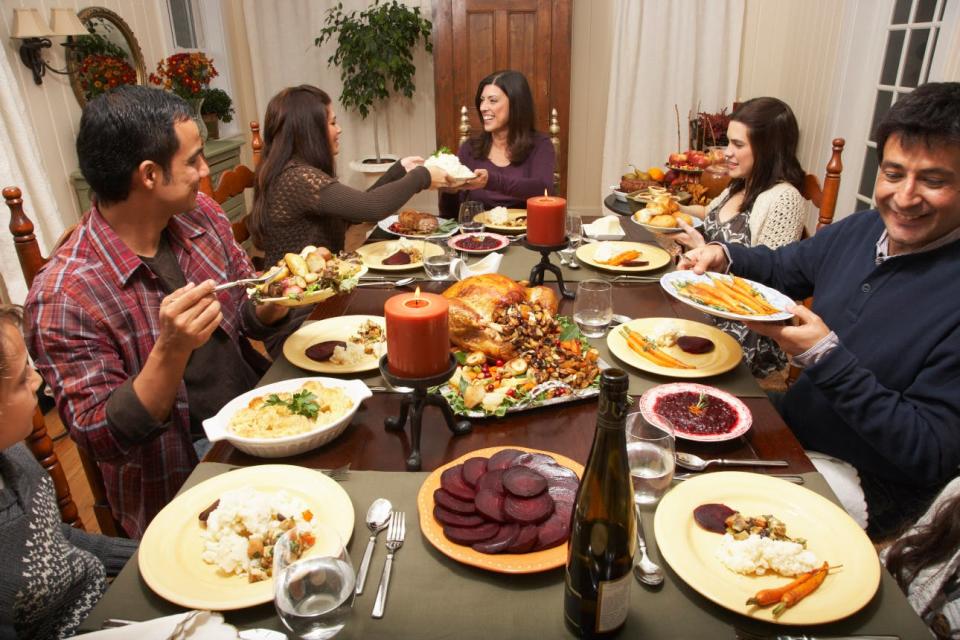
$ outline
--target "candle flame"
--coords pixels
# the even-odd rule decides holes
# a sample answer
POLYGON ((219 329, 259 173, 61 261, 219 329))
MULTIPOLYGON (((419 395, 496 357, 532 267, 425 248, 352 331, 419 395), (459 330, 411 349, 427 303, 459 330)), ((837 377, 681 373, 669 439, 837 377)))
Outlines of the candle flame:
POLYGON ((415 295, 414 299, 417 300, 419 300, 421 295, 419 286, 417 286, 415 291, 415 295))

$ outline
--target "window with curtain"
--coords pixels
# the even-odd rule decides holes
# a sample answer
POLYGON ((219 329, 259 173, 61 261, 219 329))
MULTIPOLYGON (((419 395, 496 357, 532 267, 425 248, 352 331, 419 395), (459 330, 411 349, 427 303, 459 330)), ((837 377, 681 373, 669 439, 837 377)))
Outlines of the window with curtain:
POLYGON ((168 12, 175 46, 184 49, 195 49, 200 47, 198 35, 197 21, 192 0, 167 0, 168 12))

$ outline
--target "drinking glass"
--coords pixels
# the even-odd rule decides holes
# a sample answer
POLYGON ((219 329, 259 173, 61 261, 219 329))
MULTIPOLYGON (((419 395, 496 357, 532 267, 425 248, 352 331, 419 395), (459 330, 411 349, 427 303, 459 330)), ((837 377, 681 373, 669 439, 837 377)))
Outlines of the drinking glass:
POLYGON ((298 637, 308 640, 321 640, 334 637, 346 624, 353 607, 356 576, 349 556, 337 531, 329 525, 319 523, 312 525, 312 534, 317 538, 314 547, 306 550, 304 558, 297 558, 292 549, 297 535, 297 528, 287 532, 275 544, 273 569, 275 605, 278 615, 285 626, 298 637))
POLYGON ((627 415, 626 430, 627 450, 635 502, 641 505, 655 505, 671 485, 675 466, 675 439, 673 430, 667 422, 660 417, 661 424, 652 424, 639 412, 627 415))
POLYGON ((466 200, 461 205, 459 211, 459 226, 462 233, 477 233, 483 231, 483 223, 475 218, 485 210, 482 203, 478 201, 466 200))
POLYGON ((582 225, 582 219, 580 215, 576 213, 568 213, 566 217, 566 232, 568 243, 568 248, 575 251, 581 245, 583 236, 582 225))
POLYGON ((612 284, 601 280, 592 279, 580 282, 577 287, 574 306, 574 319, 584 336, 595 338, 602 337, 612 318, 612 284))
POLYGON ((432 280, 445 280, 450 278, 450 266, 454 256, 454 250, 449 246, 448 242, 449 238, 445 236, 431 236, 424 239, 423 260, 424 269, 428 276, 432 280))

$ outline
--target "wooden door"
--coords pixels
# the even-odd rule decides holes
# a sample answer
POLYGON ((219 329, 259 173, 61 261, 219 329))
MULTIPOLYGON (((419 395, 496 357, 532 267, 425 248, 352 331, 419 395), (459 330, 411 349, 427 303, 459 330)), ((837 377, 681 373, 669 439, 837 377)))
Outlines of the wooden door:
POLYGON ((535 125, 537 130, 549 135, 551 109, 557 109, 559 128, 560 193, 565 195, 569 112, 571 29, 571 0, 433 0, 435 86, 438 146, 446 146, 455 151, 458 147, 461 105, 467 107, 472 132, 481 128, 474 101, 477 86, 482 78, 497 70, 512 69, 523 73, 529 82, 535 105, 535 125))

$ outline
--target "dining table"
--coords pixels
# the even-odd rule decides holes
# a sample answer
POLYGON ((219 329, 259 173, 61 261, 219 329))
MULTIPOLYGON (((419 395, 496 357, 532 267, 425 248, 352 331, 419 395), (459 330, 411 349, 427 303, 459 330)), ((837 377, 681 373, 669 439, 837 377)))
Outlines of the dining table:
MULTIPOLYGON (((369 536, 363 516, 374 499, 384 496, 407 515, 407 539, 395 558, 387 610, 382 620, 370 617, 376 589, 371 587, 357 597, 348 623, 338 638, 570 638, 563 619, 564 566, 539 571, 510 573, 468 565, 445 555, 428 540, 421 529, 418 493, 432 471, 475 450, 496 447, 522 447, 551 452, 585 465, 590 452, 597 416, 596 397, 485 418, 472 418, 470 433, 453 434, 445 427, 439 409, 428 408, 424 414, 421 447, 422 470, 408 472, 409 432, 384 428, 386 419, 397 415, 403 395, 390 387, 376 369, 347 377, 358 377, 377 390, 363 403, 341 435, 324 446, 290 458, 266 460, 243 453, 224 440, 215 444, 187 481, 185 489, 235 468, 279 463, 324 470, 350 468, 338 480, 354 506, 354 529, 348 550, 357 567, 369 536)), ((630 609, 622 637, 667 638, 736 638, 738 629, 773 638, 785 634, 815 638, 871 634, 907 639, 929 637, 929 632, 885 569, 876 593, 861 610, 829 623, 794 627, 773 624, 718 606, 678 576, 660 554, 654 535, 655 506, 641 509, 651 558, 665 567, 665 583, 656 589, 635 582, 631 588, 630 609)), ((746 433, 725 442, 696 442, 677 438, 676 450, 713 458, 783 459, 787 465, 773 469, 747 468, 754 473, 797 474, 806 488, 836 503, 837 499, 742 361, 730 371, 697 380, 737 396, 750 410, 753 425, 746 433)), ((612 281, 614 312, 634 318, 680 318, 710 323, 702 313, 668 295, 654 278, 641 282, 614 281, 615 273, 582 265, 577 269, 562 267, 563 278, 573 284, 591 278, 612 281)), ((81 628, 86 631, 97 630, 108 619, 146 620, 185 610, 156 595, 140 576, 137 562, 129 562, 81 628)), ((421 270, 380 274, 382 285, 359 288, 316 305, 308 321, 351 315, 383 315, 384 302, 397 292, 391 281, 412 274, 423 291, 442 293, 452 282, 429 280, 421 270)), ((604 366, 620 367, 629 373, 631 401, 635 407, 644 391, 675 380, 634 368, 611 353, 602 338, 588 340, 598 349, 604 366)), ((283 629, 271 603, 225 612, 226 620, 240 628, 283 629)), ((504 251, 499 272, 519 282, 541 257, 513 241, 504 251)), ((277 354, 261 385, 312 374, 277 354)), ((657 237, 625 218, 621 220, 626 239, 669 247, 669 238, 657 237)), ((367 583, 375 585, 386 555, 380 538, 367 583)), ((560 298, 559 315, 572 315, 573 301, 560 298)), ((649 274, 657 277, 673 269, 672 263, 649 274)), ((371 271, 364 282, 377 282, 377 274, 371 271)))

